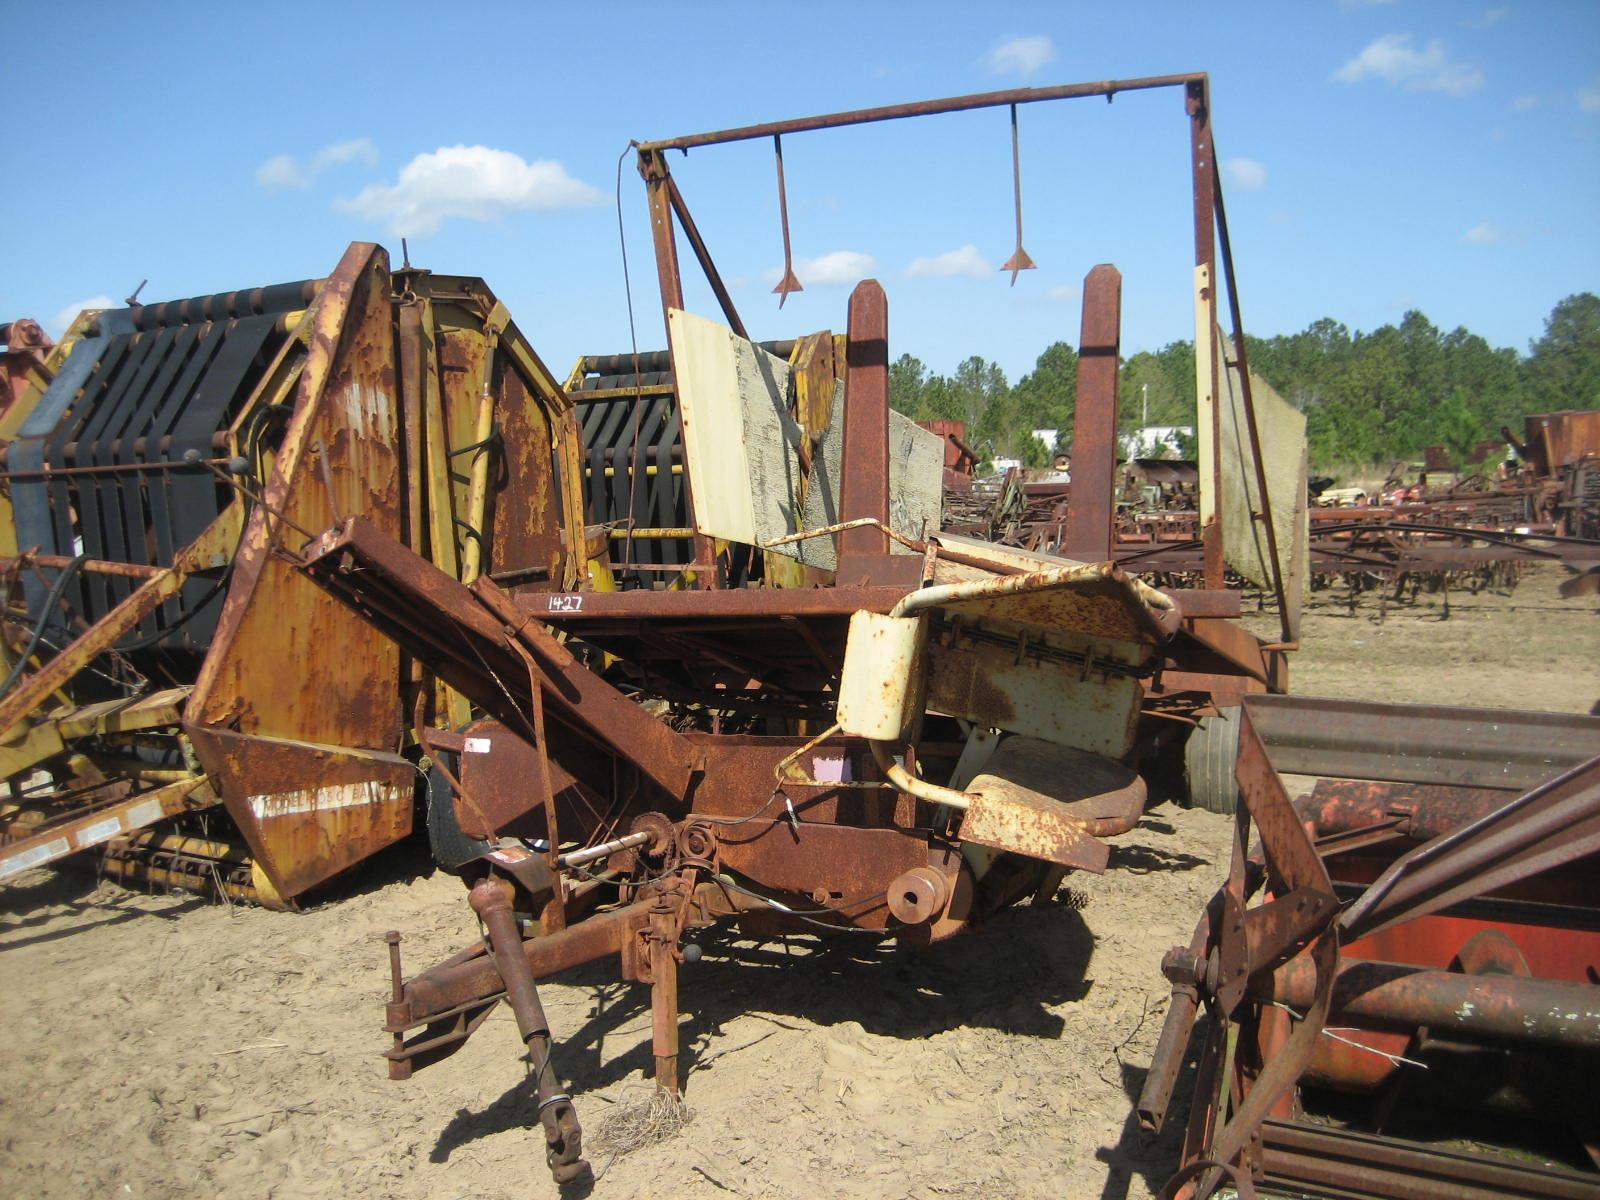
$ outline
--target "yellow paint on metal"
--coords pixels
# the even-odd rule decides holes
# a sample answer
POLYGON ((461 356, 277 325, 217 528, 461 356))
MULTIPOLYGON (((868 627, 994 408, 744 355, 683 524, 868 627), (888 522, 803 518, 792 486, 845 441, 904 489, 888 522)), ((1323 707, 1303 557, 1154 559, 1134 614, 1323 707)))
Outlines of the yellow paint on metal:
POLYGON ((1197 450, 1199 473, 1199 512, 1202 529, 1215 521, 1217 509, 1216 474, 1218 432, 1213 387, 1214 372, 1213 363, 1216 350, 1216 308, 1210 268, 1202 264, 1194 269, 1195 359, 1197 407, 1197 450))

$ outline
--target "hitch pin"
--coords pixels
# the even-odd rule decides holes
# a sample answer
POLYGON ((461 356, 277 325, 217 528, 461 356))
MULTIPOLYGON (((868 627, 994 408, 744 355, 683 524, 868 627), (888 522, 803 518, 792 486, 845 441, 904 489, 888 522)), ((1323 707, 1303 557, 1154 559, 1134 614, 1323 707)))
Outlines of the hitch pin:
POLYGON ((389 1071, 391 1079, 408 1079, 412 1072, 412 1065, 405 1055, 405 1036, 402 1028, 409 1022, 409 1009, 405 998, 400 945, 402 938, 398 930, 390 930, 383 935, 388 947, 392 986, 392 998, 386 1010, 387 1024, 391 1028, 393 1039, 393 1052, 390 1058, 389 1071))

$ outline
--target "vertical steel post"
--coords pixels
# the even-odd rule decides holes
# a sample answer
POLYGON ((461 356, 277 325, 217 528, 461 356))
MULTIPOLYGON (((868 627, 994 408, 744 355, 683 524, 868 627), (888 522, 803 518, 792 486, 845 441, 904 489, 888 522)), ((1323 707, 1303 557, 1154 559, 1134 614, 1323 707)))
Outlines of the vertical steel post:
MULTIPOLYGON (((889 518, 889 486, 887 298, 879 282, 868 279, 856 285, 849 302, 846 382, 839 519, 844 522, 870 517, 887 525, 889 518)), ((863 526, 838 533, 838 583, 864 582, 856 576, 870 569, 867 561, 888 556, 889 544, 883 528, 863 526)))
POLYGON ((655 1079, 657 1088, 675 1097, 679 1094, 678 1062, 679 1044, 677 959, 675 953, 677 938, 675 914, 670 903, 660 903, 650 911, 651 926, 649 938, 652 1014, 652 1049, 655 1061, 655 1079))
MULTIPOLYGON (((676 247, 670 173, 660 151, 639 151, 638 167, 645 182, 651 218, 651 229, 657 264, 664 328, 667 332, 669 357, 671 353, 670 327, 667 318, 668 309, 684 307, 681 276, 676 247)), ((693 537, 694 553, 693 565, 697 588, 716 587, 715 548, 711 538, 697 532, 693 537)), ((683 478, 689 524, 695 526, 692 481, 686 469, 683 478)))
POLYGON ((1067 557, 1089 562, 1109 561, 1113 557, 1120 327, 1121 274, 1114 265, 1102 264, 1091 269, 1084 283, 1069 506, 1063 551, 1067 557))
MULTIPOLYGON (((1216 325, 1216 289, 1215 196, 1208 86, 1204 76, 1185 84, 1185 105, 1191 121, 1191 161, 1193 188, 1193 228, 1196 268, 1207 268, 1211 286, 1204 298, 1207 315, 1205 335, 1214 340, 1216 325)), ((1212 520, 1201 528, 1206 589, 1220 589, 1226 586, 1220 497, 1213 500, 1212 520)), ((1198 380, 1198 385, 1212 397, 1214 407, 1219 396, 1220 370, 1216 355, 1209 355, 1210 381, 1198 380)), ((1221 479, 1220 439, 1214 436, 1208 450, 1212 457, 1211 476, 1219 488, 1221 479)))

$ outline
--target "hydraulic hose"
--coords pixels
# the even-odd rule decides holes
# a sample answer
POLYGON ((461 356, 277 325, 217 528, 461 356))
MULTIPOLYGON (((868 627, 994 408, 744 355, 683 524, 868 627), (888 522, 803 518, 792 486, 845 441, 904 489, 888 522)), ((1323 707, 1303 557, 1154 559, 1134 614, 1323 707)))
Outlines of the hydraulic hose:
POLYGON ((11 669, 4 682, 0 684, 0 697, 7 695, 22 676, 27 663, 37 649, 44 635, 45 628, 56 608, 67 584, 91 556, 84 552, 71 560, 59 573, 42 605, 38 619, 34 623, 26 646, 11 669))

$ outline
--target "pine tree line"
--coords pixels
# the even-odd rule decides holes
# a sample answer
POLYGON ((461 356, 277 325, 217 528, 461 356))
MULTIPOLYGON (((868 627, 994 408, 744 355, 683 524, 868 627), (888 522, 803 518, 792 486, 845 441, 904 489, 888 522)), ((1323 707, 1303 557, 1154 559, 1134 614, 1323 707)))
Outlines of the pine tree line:
MULTIPOLYGON (((1581 292, 1556 304, 1527 354, 1494 346, 1462 327, 1445 334, 1419 311, 1408 311, 1400 321, 1363 334, 1327 317, 1292 335, 1247 339, 1251 368, 1305 413, 1313 466, 1385 462, 1419 457, 1424 446, 1444 444, 1460 459, 1480 439, 1497 437, 1502 424, 1519 433, 1525 413, 1600 407, 1600 296, 1581 292)), ((1039 356, 1033 369, 1011 385, 1000 366, 977 356, 966 358, 951 375, 932 373, 918 358, 903 354, 890 368, 891 405, 916 420, 951 419, 966 422, 969 443, 985 457, 1018 457, 1027 465, 1044 465, 1053 449, 1033 437, 1033 430, 1058 429, 1070 440, 1076 398, 1077 352, 1069 343, 1055 342, 1039 356)), ((1193 425, 1195 412, 1194 343, 1180 340, 1155 352, 1141 351, 1123 361, 1119 377, 1119 424, 1126 432, 1142 424, 1193 425)))

